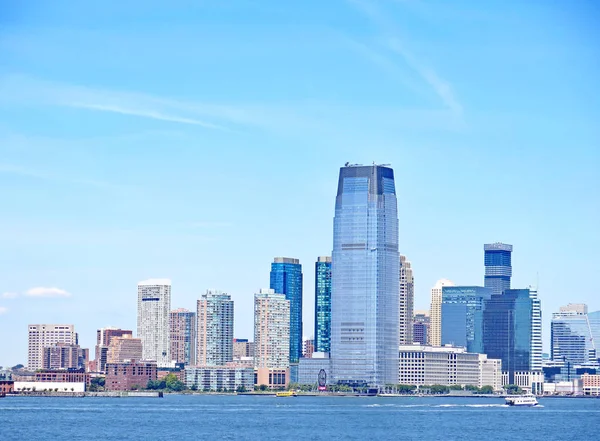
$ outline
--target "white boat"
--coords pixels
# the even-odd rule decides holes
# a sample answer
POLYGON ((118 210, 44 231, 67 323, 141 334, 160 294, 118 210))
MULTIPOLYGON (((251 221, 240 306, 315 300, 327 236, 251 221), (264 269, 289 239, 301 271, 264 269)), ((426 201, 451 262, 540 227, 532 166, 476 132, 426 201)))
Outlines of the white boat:
POLYGON ((525 395, 520 395, 513 397, 506 397, 505 400, 506 404, 510 406, 516 406, 531 407, 536 406, 539 404, 535 396, 531 394, 527 394, 525 395))

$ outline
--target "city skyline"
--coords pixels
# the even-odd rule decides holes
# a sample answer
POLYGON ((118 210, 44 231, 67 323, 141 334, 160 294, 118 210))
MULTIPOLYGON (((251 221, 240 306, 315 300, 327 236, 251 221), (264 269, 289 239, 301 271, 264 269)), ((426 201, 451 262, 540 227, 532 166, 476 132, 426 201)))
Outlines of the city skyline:
POLYGON ((309 1, 281 8, 250 1, 140 7, 135 1, 103 8, 87 3, 40 4, 3 15, 0 76, 0 250, 0 335, 12 337, 0 342, 2 364, 26 363, 27 337, 21 332, 31 323, 74 323, 83 347, 93 347, 96 329, 110 325, 135 330, 136 305, 130 296, 139 280, 167 277, 173 280, 172 306, 193 310, 198 295, 211 286, 230 293, 236 304, 236 337, 252 337, 252 293, 269 285, 268 266, 274 256, 292 255, 304 265, 303 337, 310 337, 314 314, 312 286, 315 257, 330 254, 336 172, 342 163, 391 163, 397 173, 401 251, 411 262, 415 277, 415 310, 429 306, 429 289, 442 277, 461 285, 483 286, 481 244, 499 242, 514 244, 512 287, 537 286, 543 306, 545 352, 549 352, 551 314, 569 297, 598 311, 600 302, 593 292, 596 252, 600 245, 598 187, 600 98, 596 85, 597 29, 594 10, 577 2, 455 4, 417 2, 309 1))

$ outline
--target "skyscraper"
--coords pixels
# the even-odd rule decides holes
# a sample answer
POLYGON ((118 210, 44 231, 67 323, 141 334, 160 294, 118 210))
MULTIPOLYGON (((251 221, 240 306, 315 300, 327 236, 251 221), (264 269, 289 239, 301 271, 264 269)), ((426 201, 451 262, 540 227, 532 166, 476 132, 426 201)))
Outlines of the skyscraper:
POLYGON ((439 279, 431 290, 430 322, 430 327, 429 344, 436 346, 441 346, 441 327, 442 313, 441 309, 442 301, 442 289, 446 286, 455 286, 452 281, 445 279, 439 279))
POLYGON ((277 292, 285 295, 286 299, 290 301, 290 363, 297 363, 302 355, 302 339, 303 335, 302 322, 302 294, 303 290, 302 267, 298 259, 282 257, 276 257, 271 265, 270 280, 270 288, 277 292))
POLYGON ((171 281, 168 279, 150 279, 138 283, 138 301, 137 334, 142 341, 143 351, 143 359, 149 361, 156 361, 158 367, 167 367, 171 365, 169 338, 169 315, 171 304, 171 281))
POLYGON ((400 255, 400 288, 399 311, 399 316, 400 320, 399 327, 399 344, 413 344, 413 338, 412 334, 413 330, 412 322, 413 318, 414 300, 414 283, 413 272, 410 261, 408 261, 404 255, 400 255))
POLYGON ((491 289, 477 286, 443 286, 442 291, 441 330, 441 345, 449 344, 464 347, 471 353, 483 353, 483 320, 484 302, 491 297, 491 289))
POLYGON ((359 385, 373 385, 396 384, 398 379, 399 281, 400 262, 398 248, 398 216, 393 169, 384 165, 361 166, 346 164, 340 171, 335 208, 332 262, 331 351, 333 380, 341 383, 359 385))
POLYGON ((429 311, 414 311, 413 322, 413 343, 418 343, 422 345, 428 344, 429 340, 430 318, 429 311))
POLYGON ((490 299, 485 301, 483 328, 483 351, 491 358, 497 358, 502 360, 502 370, 508 373, 508 380, 510 384, 515 384, 515 372, 540 372, 542 367, 541 312, 541 306, 536 291, 528 289, 508 289, 502 294, 493 294, 490 299))
POLYGON ((113 327, 108 327, 104 328, 97 329, 97 343, 95 349, 95 369, 99 372, 106 372, 106 365, 108 358, 108 350, 111 340, 116 337, 123 337, 127 336, 132 337, 134 333, 130 330, 125 330, 113 327))
POLYGON ((256 384, 263 384, 273 387, 283 386, 288 383, 290 360, 289 352, 290 314, 290 301, 282 294, 276 293, 271 289, 261 289, 259 293, 255 293, 254 308, 254 365, 257 371, 257 377, 256 384))
POLYGON ((511 257, 514 246, 498 242, 491 244, 484 244, 484 256, 485 272, 484 287, 492 289, 492 294, 499 295, 505 290, 510 289, 510 282, 512 274, 511 257))
POLYGON ((52 347, 59 343, 69 345, 78 345, 77 336, 74 329, 74 325, 35 324, 28 325, 28 369, 33 370, 42 369, 44 364, 44 348, 52 347))
POLYGON ((198 344, 197 353, 197 364, 201 366, 223 366, 228 362, 233 361, 233 338, 234 316, 234 304, 229 294, 219 291, 207 290, 197 302, 197 315, 198 323, 197 327, 198 333, 197 340, 198 344))
POLYGON ((183 308, 179 308, 170 312, 170 350, 171 358, 177 363, 183 363, 187 366, 196 364, 196 350, 197 342, 196 337, 197 321, 195 313, 183 308))
POLYGON ((331 257, 327 256, 320 256, 315 265, 315 320, 314 343, 314 352, 330 352, 331 324, 331 257))
POLYGON ((596 361, 600 355, 600 351, 596 346, 600 340, 600 312, 597 312, 588 314, 587 305, 581 304, 570 304, 560 308, 560 312, 553 314, 551 324, 551 356, 554 361, 564 361, 574 364, 582 364, 596 361))

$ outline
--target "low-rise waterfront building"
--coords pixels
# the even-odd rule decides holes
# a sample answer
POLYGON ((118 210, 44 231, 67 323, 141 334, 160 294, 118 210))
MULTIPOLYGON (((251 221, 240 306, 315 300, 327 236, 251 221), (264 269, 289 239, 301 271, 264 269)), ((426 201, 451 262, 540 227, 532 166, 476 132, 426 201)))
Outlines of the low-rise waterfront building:
POLYGON ((0 380, 0 395, 6 394, 13 393, 14 389, 14 381, 10 380, 0 380))
POLYGON ((444 346, 440 347, 416 345, 404 345, 399 347, 399 384, 423 386, 434 385, 443 385, 448 386, 455 385, 480 387, 485 386, 491 386, 496 390, 501 390, 501 361, 496 359, 488 359, 485 354, 472 353, 466 352, 466 348, 460 347, 444 346))
POLYGON ((301 358, 299 363, 298 374, 298 383, 305 385, 318 385, 319 373, 324 370, 327 378, 330 378, 331 366, 331 361, 328 353, 318 352, 313 352, 311 358, 301 358))
POLYGON ((591 395, 600 396, 600 375, 596 375, 584 374, 581 378, 582 387, 582 391, 584 395, 591 395))
POLYGON ((185 381, 186 387, 203 391, 237 391, 241 390, 250 391, 254 389, 254 369, 251 367, 217 366, 199 366, 197 367, 187 367, 185 370, 185 381))
POLYGON ((516 372, 502 371, 502 386, 516 385, 527 392, 535 394, 543 394, 544 376, 543 372, 533 371, 518 371, 516 372))
POLYGON ((80 392, 85 392, 86 388, 86 384, 82 382, 28 382, 14 381, 14 392, 61 392, 65 393, 80 392))
POLYGON ((134 361, 123 363, 106 363, 106 372, 105 389, 108 391, 128 391, 137 388, 145 388, 150 380, 154 381, 157 380, 157 366, 155 362, 134 361))
POLYGON ((51 383, 83 383, 88 387, 91 381, 90 374, 86 373, 84 369, 69 369, 67 370, 42 370, 35 373, 34 382, 51 383))

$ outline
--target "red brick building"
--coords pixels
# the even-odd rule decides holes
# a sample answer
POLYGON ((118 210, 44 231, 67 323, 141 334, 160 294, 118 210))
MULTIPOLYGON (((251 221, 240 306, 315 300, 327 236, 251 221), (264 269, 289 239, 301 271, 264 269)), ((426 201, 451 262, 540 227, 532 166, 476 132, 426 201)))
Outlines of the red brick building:
POLYGON ((86 373, 84 369, 70 369, 68 370, 42 370, 35 373, 35 382, 57 382, 80 383, 85 383, 87 389, 91 381, 90 374, 86 373))
POLYGON ((141 362, 132 361, 125 363, 106 363, 106 372, 105 389, 108 391, 128 391, 135 387, 140 388, 145 388, 149 380, 157 381, 157 367, 155 363, 141 362))
POLYGON ((4 380, 0 380, 0 395, 8 394, 9 393, 13 393, 14 389, 14 381, 4 380))

